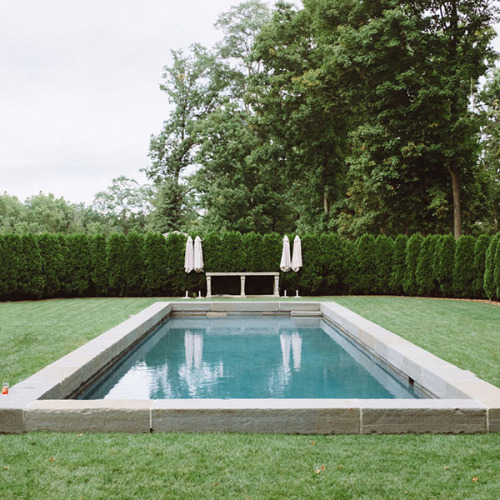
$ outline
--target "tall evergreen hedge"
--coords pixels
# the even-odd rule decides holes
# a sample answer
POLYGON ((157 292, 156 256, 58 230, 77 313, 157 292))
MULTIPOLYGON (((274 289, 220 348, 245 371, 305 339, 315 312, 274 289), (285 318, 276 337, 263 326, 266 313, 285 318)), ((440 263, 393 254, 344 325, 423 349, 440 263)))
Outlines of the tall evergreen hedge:
POLYGON ((150 296, 164 296, 169 295, 167 271, 168 267, 167 248, 166 239, 161 234, 155 233, 149 233, 145 235, 144 244, 144 283, 143 290, 145 295, 150 296))
POLYGON ((398 235, 394 242, 394 246, 392 262, 392 268, 390 284, 391 293, 398 295, 404 294, 403 283, 406 270, 406 250, 409 238, 405 235, 398 235))
POLYGON ((465 235, 459 238, 456 242, 453 276, 453 290, 455 297, 463 298, 472 297, 474 296, 473 284, 475 276, 474 267, 471 265, 474 261, 476 240, 473 236, 465 235))
MULTIPOLYGON (((329 295, 346 293, 365 294, 399 294, 471 297, 486 296, 497 301, 500 297, 500 233, 491 238, 464 236, 456 242, 452 235, 423 237, 419 235, 397 237, 395 241, 384 236, 363 235, 355 241, 341 239, 337 234, 301 235, 304 267, 298 272, 280 273, 281 288, 293 296, 297 288, 301 295, 329 295)), ((204 273, 184 273, 185 235, 172 233, 166 238, 159 234, 140 235, 131 232, 127 237, 117 234, 109 236, 67 235, 0 235, 0 300, 12 300, 63 297, 96 296, 183 296, 185 291, 205 293, 206 278, 204 273)), ((264 234, 208 233, 203 238, 205 271, 278 271, 282 249, 282 234, 264 234)), ((268 284, 258 280, 247 284, 253 293, 268 284)), ((239 280, 235 278, 222 286, 230 285, 239 294, 239 280)), ((289 235, 292 249, 294 235, 289 235)))
POLYGON ((441 294, 445 297, 453 297, 453 284, 454 264, 456 241, 453 236, 454 235, 449 234, 442 237, 436 248, 437 256, 438 274, 441 294))
POLYGON ((0 300, 17 300, 22 298, 22 294, 21 287, 24 263, 22 248, 21 236, 16 234, 8 234, 0 236, 0 300))
POLYGON ((407 295, 414 296, 418 294, 418 288, 416 272, 417 270, 419 256, 422 244, 424 240, 423 235, 416 233, 409 238, 407 245, 405 262, 406 266, 403 282, 403 290, 407 295))
POLYGON ((484 280, 485 266, 486 254, 491 238, 489 235, 482 234, 477 238, 474 251, 474 260, 473 267, 474 271, 473 290, 473 298, 484 299, 486 296, 484 290, 484 280))
POLYGON ((42 257, 38 243, 38 238, 31 234, 27 234, 21 236, 22 260, 22 265, 19 280, 21 291, 21 297, 27 299, 38 299, 42 298, 45 285, 45 278, 42 271, 42 257))
POLYGON ((43 234, 38 237, 38 242, 42 259, 42 273, 45 279, 43 295, 44 298, 54 298, 60 296, 61 292, 61 287, 60 272, 65 264, 64 260, 63 249, 60 238, 56 235, 46 233, 48 234, 43 234))
POLYGON ((434 259, 434 253, 436 245, 436 239, 433 235, 429 235, 424 239, 419 253, 417 266, 415 274, 417 289, 417 294, 420 296, 435 296, 436 292, 436 281, 434 277, 433 265, 434 259))
POLYGON ((126 237, 124 261, 125 279, 124 295, 129 296, 138 296, 143 295, 144 281, 144 237, 135 232, 130 232, 126 237))
POLYGON ((376 274, 376 280, 374 292, 378 294, 386 295, 391 294, 391 286, 392 264, 394 249, 394 240, 384 235, 378 235, 375 241, 374 250, 374 255, 376 274))
POLYGON ((125 292, 126 280, 124 260, 125 260, 125 255, 126 237, 122 234, 114 233, 108 238, 106 252, 106 264, 108 271, 108 276, 109 294, 112 296, 123 296, 125 292))

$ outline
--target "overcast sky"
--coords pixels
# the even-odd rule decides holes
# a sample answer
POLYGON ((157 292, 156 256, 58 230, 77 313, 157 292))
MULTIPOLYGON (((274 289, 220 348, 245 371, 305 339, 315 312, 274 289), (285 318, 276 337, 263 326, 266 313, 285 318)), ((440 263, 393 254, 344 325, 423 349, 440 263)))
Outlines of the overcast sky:
POLYGON ((6 191, 22 200, 41 191, 75 202, 91 203, 95 194, 110 185, 113 178, 123 175, 134 178, 142 183, 146 181, 140 169, 148 165, 147 155, 150 135, 159 132, 168 112, 167 96, 159 90, 162 68, 170 62, 170 50, 185 47, 196 42, 211 46, 222 36, 213 26, 220 13, 227 11, 240 0, 0 0, 0 193, 6 191))

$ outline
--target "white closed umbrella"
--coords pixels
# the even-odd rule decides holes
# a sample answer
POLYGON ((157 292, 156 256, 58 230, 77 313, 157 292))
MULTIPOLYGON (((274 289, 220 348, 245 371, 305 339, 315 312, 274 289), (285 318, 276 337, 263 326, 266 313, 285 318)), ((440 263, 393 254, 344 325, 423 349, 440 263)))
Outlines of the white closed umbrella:
POLYGON ((287 236, 284 236, 283 241, 283 247, 281 260, 280 264, 280 268, 283 272, 287 272, 291 269, 290 246, 289 240, 287 236))
POLYGON ((303 267, 302 257, 301 242, 301 241, 298 235, 296 235, 294 240, 293 249, 293 253, 291 263, 291 267, 294 272, 298 272, 301 267, 303 267))
POLYGON ((186 273, 190 273, 194 268, 194 250, 192 237, 188 236, 186 244, 185 257, 185 265, 184 263, 185 271, 186 273))
POLYGON ((194 268, 195 272, 200 273, 203 271, 204 265, 203 259, 202 242, 201 238, 197 235, 194 242, 194 268))

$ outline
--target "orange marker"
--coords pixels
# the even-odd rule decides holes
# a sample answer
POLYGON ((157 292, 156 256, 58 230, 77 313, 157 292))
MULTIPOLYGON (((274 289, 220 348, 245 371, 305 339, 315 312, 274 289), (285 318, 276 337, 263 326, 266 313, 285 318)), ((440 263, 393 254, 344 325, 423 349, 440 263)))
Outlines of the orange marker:
POLYGON ((9 384, 6 382, 5 381, 2 385, 2 395, 7 395, 9 391, 9 384))

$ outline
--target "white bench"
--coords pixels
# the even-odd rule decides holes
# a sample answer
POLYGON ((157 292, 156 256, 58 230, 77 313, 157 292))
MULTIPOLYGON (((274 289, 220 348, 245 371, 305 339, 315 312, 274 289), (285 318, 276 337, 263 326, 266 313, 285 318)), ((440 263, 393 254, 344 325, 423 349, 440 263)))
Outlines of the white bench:
POLYGON ((246 277, 257 276, 255 277, 270 276, 274 277, 273 292, 271 296, 279 297, 279 272, 206 272, 207 288, 207 298, 213 297, 212 293, 212 289, 211 282, 212 277, 218 277, 239 276, 241 284, 241 290, 240 297, 246 297, 245 289, 245 285, 246 277))

